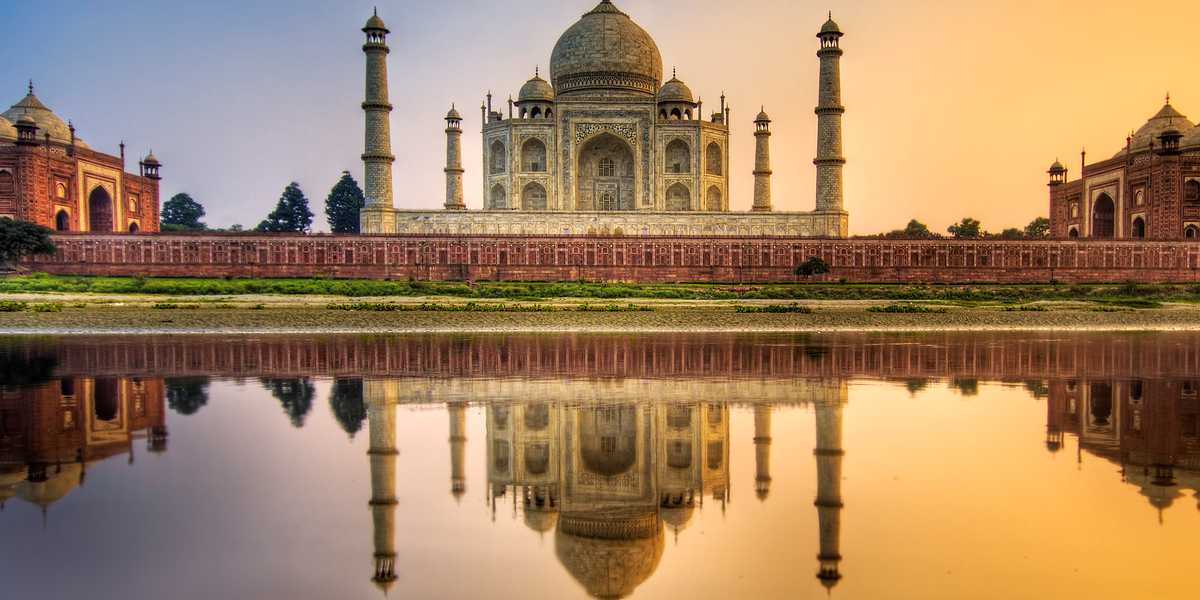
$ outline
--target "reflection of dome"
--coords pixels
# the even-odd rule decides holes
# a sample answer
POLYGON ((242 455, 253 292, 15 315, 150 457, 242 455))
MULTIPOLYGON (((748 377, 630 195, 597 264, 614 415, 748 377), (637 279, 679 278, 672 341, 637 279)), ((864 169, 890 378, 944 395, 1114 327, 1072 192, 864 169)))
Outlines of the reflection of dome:
POLYGON ((7 141, 15 141, 17 138, 17 131, 13 123, 0 115, 0 140, 7 141))
POLYGON ((46 508, 65 497, 79 484, 83 466, 78 463, 70 463, 57 467, 48 467, 46 471, 48 476, 48 480, 41 482, 24 481, 17 486, 17 496, 30 503, 46 508))
POLYGON ((583 89, 622 89, 654 94, 662 77, 662 59, 658 47, 649 34, 613 5, 610 0, 604 0, 595 8, 586 14, 560 37, 552 53, 551 62, 551 79, 559 93, 583 89))
MULTIPOLYGON (((71 134, 67 123, 60 118, 41 102, 31 91, 28 95, 1 115, 9 121, 16 123, 22 116, 27 116, 36 124, 38 129, 37 136, 40 141, 48 132, 52 141, 61 144, 69 144, 71 140, 71 134)), ((76 136, 76 145, 80 147, 88 147, 76 136)))
POLYGON ((558 521, 558 515, 557 511, 551 511, 531 509, 525 509, 524 521, 527 527, 532 530, 539 533, 545 533, 550 531, 554 528, 558 521))
POLYGON ((660 514, 663 521, 676 534, 687 527, 694 513, 694 509, 690 504, 677 507, 665 508, 661 509, 660 514))
POLYGON ((663 538, 661 529, 656 529, 650 536, 631 539, 601 539, 593 537, 582 537, 564 532, 564 528, 560 526, 555 539, 555 548, 558 559, 572 576, 582 585, 591 596, 598 598, 621 598, 629 595, 654 573, 660 561, 663 550, 663 538))
POLYGON ((580 454, 584 467, 589 471, 596 474, 611 477, 624 473, 636 464, 638 410, 632 406, 588 409, 580 417, 580 454))
POLYGON ((15 466, 13 467, 7 467, 5 471, 0 471, 0 508, 9 499, 16 495, 16 489, 27 477, 27 468, 23 466, 15 466))

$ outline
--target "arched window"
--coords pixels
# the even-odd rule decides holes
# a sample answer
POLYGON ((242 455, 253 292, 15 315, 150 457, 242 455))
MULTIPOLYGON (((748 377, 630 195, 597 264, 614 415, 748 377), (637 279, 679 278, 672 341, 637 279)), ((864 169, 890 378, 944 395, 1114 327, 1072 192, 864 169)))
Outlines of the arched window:
POLYGON ((541 108, 535 106, 532 110, 530 114, 530 118, 536 119, 541 117, 542 113, 541 108))
POLYGON ((1131 228, 1131 237, 1135 239, 1144 239, 1146 235, 1146 230, 1145 221, 1143 217, 1139 216, 1134 219, 1131 228))
POLYGON ((1200 205, 1200 180, 1192 179, 1185 182, 1184 189, 1184 202, 1187 204, 1200 205))
POLYGON ((689 145, 683 140, 677 139, 672 141, 666 146, 665 157, 666 172, 674 174, 678 174, 691 173, 692 169, 691 151, 689 145))
POLYGON ((490 158, 490 170, 491 174, 501 174, 507 172, 507 154, 505 146, 501 141, 497 140, 491 145, 490 158))
POLYGON ((1102 193, 1096 200, 1093 209, 1093 218, 1092 237, 1100 239, 1112 239, 1115 235, 1115 205, 1111 197, 1107 194, 1102 193))
POLYGON ((709 188, 706 194, 706 199, 705 210, 709 212, 718 212, 722 211, 723 197, 722 193, 719 187, 714 185, 709 188))
POLYGON ((1188 225, 1185 229, 1184 235, 1186 239, 1195 239, 1200 238, 1200 228, 1194 225, 1188 225))
POLYGON ((598 163, 598 175, 602 177, 611 177, 615 176, 615 161, 609 157, 602 157, 598 163))
POLYGON ((56 198, 65 200, 67 197, 67 188, 65 184, 58 182, 55 187, 55 194, 56 198))
POLYGON ((713 142, 708 145, 706 152, 706 174, 719 176, 723 175, 723 160, 721 147, 717 143, 713 142))
POLYGON ((0 171, 0 196, 7 196, 15 194, 15 187, 13 175, 8 171, 0 171))
POLYGON ((540 139, 532 138, 524 142, 522 149, 522 165, 525 172, 543 172, 547 171, 547 150, 545 145, 540 139))
POLYGON ((70 215, 64 210, 59 210, 55 217, 55 230, 62 232, 70 231, 70 215))
POLYGON ((1072 239, 1076 239, 1079 238, 1079 232, 1077 228, 1073 227, 1069 229, 1068 236, 1068 237, 1072 239))
POLYGON ((691 203, 690 192, 686 186, 681 183, 676 183, 668 188, 666 198, 666 211, 679 212, 691 210, 691 203))
POLYGON ((503 185, 497 184, 491 189, 490 204, 489 208, 492 210, 505 210, 508 208, 507 195, 506 191, 503 185))
POLYGON ((547 209, 547 193, 544 187, 536 182, 531 182, 522 190, 522 209, 528 211, 543 211, 547 209))
POLYGON ((546 119, 550 119, 553 118, 553 110, 549 108, 547 108, 544 115, 546 119))
POLYGON ((128 232, 134 234, 138 233, 139 231, 139 227, 138 225, 135 221, 134 223, 130 223, 128 227, 128 232))
POLYGON ((675 108, 671 110, 670 115, 671 120, 682 120, 682 114, 679 108, 675 108))
POLYGON ((661 108, 659 116, 661 120, 667 120, 668 118, 668 114, 666 110, 661 108))

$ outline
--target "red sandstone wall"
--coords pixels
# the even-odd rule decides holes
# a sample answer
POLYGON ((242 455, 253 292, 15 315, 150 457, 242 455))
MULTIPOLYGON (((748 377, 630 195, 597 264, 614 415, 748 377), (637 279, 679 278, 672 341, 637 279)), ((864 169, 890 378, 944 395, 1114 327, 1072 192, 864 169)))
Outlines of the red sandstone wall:
POLYGON ((1200 242, 1065 241, 957 241, 821 240, 785 238, 626 238, 510 236, 320 236, 251 234, 137 235, 64 234, 54 237, 59 253, 27 261, 26 268, 57 274, 238 277, 319 277, 434 280, 705 282, 737 283, 794 281, 793 268, 812 256, 820 256, 832 266, 831 281, 917 283, 1125 282, 1200 282, 1200 242))

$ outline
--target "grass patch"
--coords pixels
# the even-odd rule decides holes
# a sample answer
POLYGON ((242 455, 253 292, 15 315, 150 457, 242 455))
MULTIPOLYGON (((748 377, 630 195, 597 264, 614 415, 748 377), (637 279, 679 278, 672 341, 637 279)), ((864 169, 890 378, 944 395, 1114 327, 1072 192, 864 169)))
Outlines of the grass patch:
POLYGON ((867 309, 868 312, 876 313, 899 314, 921 314, 946 313, 947 309, 943 307, 931 307, 914 304, 891 304, 883 306, 872 306, 867 309))
POLYGON ((1157 309, 1163 306, 1162 302, 1153 299, 1137 298, 1115 298, 1113 299, 1105 299, 1095 300, 1099 303, 1106 306, 1136 309, 1157 309))
POLYGON ((1022 305, 1018 306, 1005 306, 1002 311, 1009 312, 1047 312, 1048 310, 1046 307, 1038 305, 1022 305))
POLYGON ((182 304, 167 302, 160 302, 152 305, 151 308, 157 310, 194 310, 202 308, 199 304, 182 304))
POLYGON ((55 313, 62 312, 64 308, 61 303, 39 303, 29 305, 29 311, 37 313, 55 313))
POLYGON ((781 314, 811 314, 815 311, 810 307, 792 303, 794 304, 780 305, 752 306, 740 305, 735 307, 736 313, 742 313, 753 314, 758 313, 781 314))
POLYGON ((28 306, 27 302, 11 301, 0 301, 0 312, 21 312, 26 310, 28 306))

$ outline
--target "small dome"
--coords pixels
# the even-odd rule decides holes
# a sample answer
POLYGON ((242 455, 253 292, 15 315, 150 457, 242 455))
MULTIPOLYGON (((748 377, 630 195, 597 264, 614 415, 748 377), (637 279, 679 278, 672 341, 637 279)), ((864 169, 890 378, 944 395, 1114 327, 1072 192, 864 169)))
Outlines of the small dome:
POLYGON ((50 478, 43 482, 23 482, 16 487, 16 493, 18 497, 27 502, 45 508, 64 498, 79 484, 83 466, 78 463, 71 463, 62 466, 60 471, 57 467, 51 467, 47 469, 50 478))
POLYGON ((446 120, 462 120, 462 116, 456 109, 456 108, 453 104, 451 109, 446 116, 446 120))
MULTIPOLYGON (((1168 99, 1167 103, 1134 134, 1129 143, 1130 148, 1135 152, 1149 149, 1153 144, 1157 144, 1161 135, 1169 130, 1183 131, 1192 129, 1196 126, 1173 107, 1168 99)), ((1124 149, 1116 154, 1117 158, 1125 155, 1124 149)))
POLYGON ((535 76, 526 82, 521 88, 518 97, 518 102, 553 102, 556 96, 554 88, 549 82, 541 78, 540 75, 535 74, 535 76))
POLYGON ((615 7, 610 0, 603 1, 564 32, 553 49, 550 68, 554 88, 561 94, 569 91, 592 89, 617 89, 654 94, 662 76, 662 61, 661 54, 653 38, 627 15, 615 7))
POLYGON ((17 139, 17 131, 13 123, 0 115, 0 140, 5 141, 13 141, 17 139))
POLYGON ((658 93, 658 102, 680 102, 694 104, 694 96, 691 89, 683 82, 673 75, 672 79, 665 83, 658 93))
POLYGON ((765 113, 765 107, 757 116, 755 120, 757 122, 770 122, 770 119, 767 113, 765 113))
POLYGON ((371 31, 382 31, 386 33, 390 33, 382 19, 375 13, 368 20, 363 29, 364 32, 371 31))
POLYGON ((1053 173, 1057 173, 1065 171, 1065 167, 1060 161, 1056 160, 1049 168, 1049 172, 1053 173))
POLYGON ((825 22, 820 31, 819 37, 832 34, 840 36, 844 35, 840 29, 839 25, 832 19, 832 14, 830 14, 828 20, 825 22))
POLYGON ((156 157, 151 151, 145 158, 142 162, 148 165, 161 165, 160 161, 156 157))
POLYGON ((526 509, 524 517, 524 522, 528 528, 538 533, 545 533, 550 531, 554 528, 558 521, 558 513, 554 511, 526 509))
MULTIPOLYGON (((49 133, 51 141, 61 144, 70 144, 72 136, 68 124, 49 109, 30 91, 24 98, 1 115, 10 122, 17 123, 26 118, 30 119, 37 127, 39 140, 49 133)), ((75 142, 77 146, 87 148, 82 139, 76 137, 75 142)))
POLYGON ((694 513, 694 507, 685 504, 677 507, 662 508, 660 512, 663 522, 672 529, 675 534, 685 529, 690 522, 694 513))

